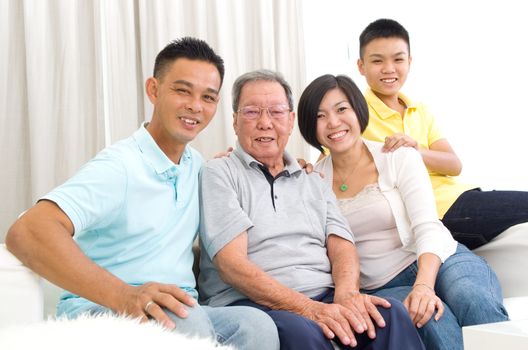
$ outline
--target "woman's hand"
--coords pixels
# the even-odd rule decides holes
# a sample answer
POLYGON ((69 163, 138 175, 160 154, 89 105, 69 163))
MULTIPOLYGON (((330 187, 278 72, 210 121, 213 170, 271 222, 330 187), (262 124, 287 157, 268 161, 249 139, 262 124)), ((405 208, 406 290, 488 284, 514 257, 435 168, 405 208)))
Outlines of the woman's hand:
POLYGON ((315 171, 313 165, 302 158, 297 158, 297 159, 299 166, 305 170, 306 174, 310 174, 310 173, 314 172, 319 174, 321 178, 324 178, 324 174, 323 172, 315 171))
POLYGON ((414 285, 411 291, 403 303, 409 313, 413 323, 417 328, 421 328, 429 321, 436 310, 437 310, 436 314, 434 318, 437 322, 441 318, 444 312, 444 306, 442 301, 435 293, 433 288, 425 284, 418 283, 414 285))

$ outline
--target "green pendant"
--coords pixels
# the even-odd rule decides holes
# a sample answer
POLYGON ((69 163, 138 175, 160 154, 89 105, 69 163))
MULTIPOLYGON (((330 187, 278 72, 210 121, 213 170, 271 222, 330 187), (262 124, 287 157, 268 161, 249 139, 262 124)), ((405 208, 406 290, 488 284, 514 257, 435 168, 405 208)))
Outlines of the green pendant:
POLYGON ((345 192, 348 188, 348 186, 346 184, 342 184, 340 187, 340 191, 345 192))

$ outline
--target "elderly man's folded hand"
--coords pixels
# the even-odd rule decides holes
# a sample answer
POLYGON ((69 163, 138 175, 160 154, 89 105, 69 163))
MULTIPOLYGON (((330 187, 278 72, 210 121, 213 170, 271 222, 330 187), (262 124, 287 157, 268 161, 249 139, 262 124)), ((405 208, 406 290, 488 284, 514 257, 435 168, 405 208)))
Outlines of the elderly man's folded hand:
POLYGON ((382 298, 365 294, 362 294, 358 292, 341 294, 336 291, 334 302, 347 308, 363 322, 363 327, 367 330, 368 336, 372 339, 376 338, 375 327, 373 321, 375 322, 377 326, 383 328, 386 324, 381 314, 375 306, 381 306, 388 309, 391 305, 388 301, 382 298))
POLYGON ((320 302, 312 301, 303 312, 303 316, 304 316, 313 320, 321 327, 325 335, 330 339, 332 339, 337 336, 344 345, 356 346, 357 342, 353 333, 363 333, 366 329, 361 315, 353 311, 348 308, 338 304, 327 304, 320 302))

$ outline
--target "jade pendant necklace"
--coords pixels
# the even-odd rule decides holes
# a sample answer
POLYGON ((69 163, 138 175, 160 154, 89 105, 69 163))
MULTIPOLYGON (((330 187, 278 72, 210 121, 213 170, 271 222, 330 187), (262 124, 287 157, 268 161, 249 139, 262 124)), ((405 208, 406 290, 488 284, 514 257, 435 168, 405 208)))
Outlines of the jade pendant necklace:
MULTIPOLYGON (((339 190, 342 192, 346 192, 348 189, 348 185, 346 184, 346 180, 347 180, 349 176, 345 176, 347 177, 343 179, 340 175, 339 177, 340 177, 342 181, 341 180, 341 185, 339 186, 339 190)), ((351 175, 354 171, 352 171, 352 172, 347 175, 351 175)), ((335 171, 333 172, 337 174, 337 172, 335 171)))
POLYGON ((343 177, 338 173, 336 169, 334 169, 334 174, 336 174, 338 176, 339 180, 342 180, 337 184, 341 183, 340 187, 339 185, 339 189, 341 192, 345 192, 348 190, 349 186, 346 184, 348 179, 355 171, 357 167, 357 165, 353 170, 348 173, 345 177, 343 177))
POLYGON ((335 168, 333 172, 339 177, 341 185, 340 184, 339 189, 341 192, 345 192, 348 190, 349 186, 346 184, 351 175, 353 175, 355 172, 360 166, 360 164, 363 160, 363 153, 362 153, 355 167, 345 177, 340 176, 340 175, 335 168))

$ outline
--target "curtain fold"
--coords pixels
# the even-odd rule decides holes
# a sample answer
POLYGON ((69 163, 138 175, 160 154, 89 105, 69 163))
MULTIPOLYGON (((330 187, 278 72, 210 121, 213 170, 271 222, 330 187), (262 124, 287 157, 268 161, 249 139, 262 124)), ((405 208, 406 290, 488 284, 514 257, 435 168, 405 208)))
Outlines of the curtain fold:
MULTIPOLYGON (((0 209, 0 242, 19 213, 31 206, 41 196, 70 177, 88 160, 104 147, 130 135, 143 121, 150 119, 152 108, 144 92, 144 82, 152 73, 155 56, 169 41, 184 36, 193 36, 206 40, 225 60, 226 74, 217 113, 210 125, 193 143, 206 159, 236 143, 232 126, 231 85, 237 76, 252 69, 265 68, 281 71, 291 84, 296 101, 305 82, 301 12, 301 0, 157 0, 126 0, 116 1, 94 0, 5 0, 0 2, 0 89, 2 167, 0 186, 3 199, 0 209)), ((308 148, 295 130, 288 148, 295 156, 308 158, 308 148)))
POLYGON ((31 199, 31 192, 29 186, 31 175, 29 145, 27 134, 28 122, 27 88, 26 83, 26 60, 25 53, 23 3, 15 1, 0 1, 0 43, 3 52, 0 56, 0 149, 1 159, 0 184, 2 199, 0 206, 0 239, 8 226, 8 221, 14 220, 16 213, 22 211, 31 199))

